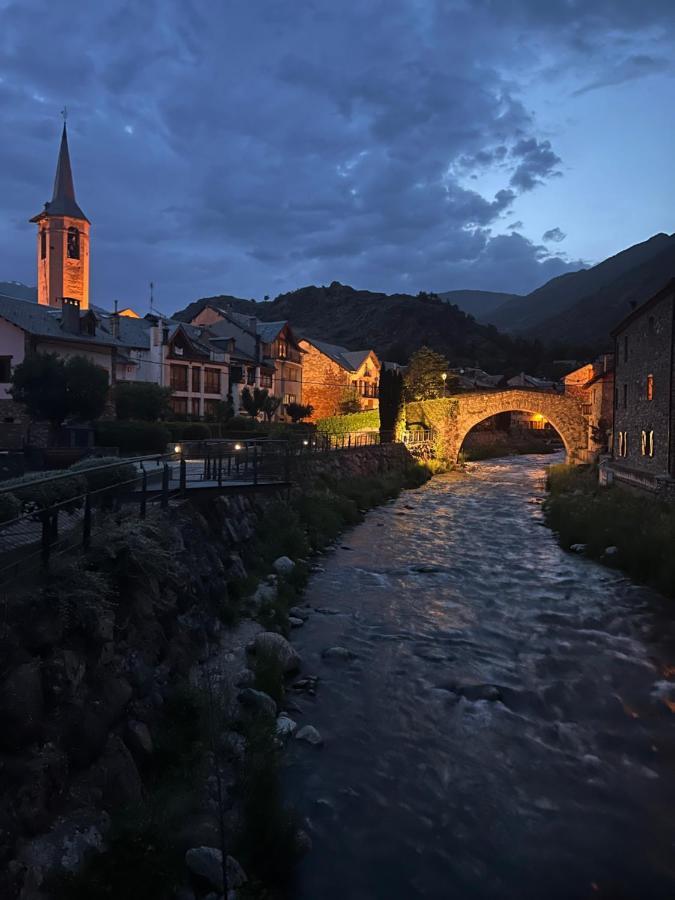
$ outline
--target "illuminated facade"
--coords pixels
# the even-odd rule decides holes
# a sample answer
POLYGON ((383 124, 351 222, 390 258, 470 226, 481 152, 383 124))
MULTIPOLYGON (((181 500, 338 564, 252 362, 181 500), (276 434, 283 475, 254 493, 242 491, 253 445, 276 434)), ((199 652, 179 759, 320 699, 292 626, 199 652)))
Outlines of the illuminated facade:
POLYGON ((89 308, 89 239, 90 223, 76 201, 68 145, 66 127, 64 123, 52 197, 41 212, 30 220, 38 225, 37 240, 37 269, 38 303, 45 306, 61 308, 64 296, 78 302, 81 311, 89 308))

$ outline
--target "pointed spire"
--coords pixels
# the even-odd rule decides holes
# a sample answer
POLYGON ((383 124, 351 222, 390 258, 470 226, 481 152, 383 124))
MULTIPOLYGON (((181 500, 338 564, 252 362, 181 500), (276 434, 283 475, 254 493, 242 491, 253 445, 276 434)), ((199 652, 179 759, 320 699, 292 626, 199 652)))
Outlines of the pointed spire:
POLYGON ((54 216, 67 216, 78 219, 88 220, 76 201, 68 144, 66 123, 64 118, 64 122, 54 183, 52 200, 45 204, 44 212, 34 218, 35 222, 41 215, 54 216))
POLYGON ((58 160, 54 184, 53 197, 50 205, 60 201, 75 203, 75 194, 70 161, 67 136, 67 129, 65 121, 64 122, 58 160))

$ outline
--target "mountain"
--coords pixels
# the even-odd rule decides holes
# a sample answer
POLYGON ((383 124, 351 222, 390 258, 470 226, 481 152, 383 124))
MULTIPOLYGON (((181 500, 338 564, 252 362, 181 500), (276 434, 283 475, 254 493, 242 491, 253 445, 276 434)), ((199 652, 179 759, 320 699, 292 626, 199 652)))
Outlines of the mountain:
POLYGON ((438 294, 445 302, 456 305, 464 312, 471 315, 479 321, 488 322, 490 314, 494 315, 495 311, 501 308, 511 301, 522 299, 522 295, 476 290, 454 290, 438 294))
POLYGON ((675 275, 675 236, 674 234, 657 254, 572 304, 564 310, 529 328, 526 333, 527 337, 545 340, 552 335, 561 342, 571 341, 581 343, 609 345, 609 331, 628 315, 635 305, 639 305, 652 297, 675 275))
POLYGON ((265 321, 288 320, 296 332, 354 349, 373 348, 381 358, 404 363, 419 346, 426 345, 446 355, 453 365, 476 365, 494 373, 512 373, 523 370, 534 373, 544 372, 554 353, 542 349, 541 344, 501 334, 492 326, 479 323, 472 317, 433 294, 407 295, 364 291, 334 282, 329 286, 309 286, 281 295, 271 302, 255 302, 229 297, 202 298, 175 314, 175 318, 188 321, 207 304, 257 316, 265 321))
POLYGON ((653 263, 657 280, 664 267, 662 256, 675 253, 675 236, 661 233, 644 242, 635 245, 605 260, 594 267, 563 275, 553 279, 524 297, 501 305, 488 318, 498 329, 524 335, 538 336, 546 339, 555 338, 603 340, 617 321, 625 315, 625 302, 622 285, 630 283, 637 287, 634 274, 639 268, 644 275, 653 263), (560 326, 566 311, 583 308, 583 317, 589 316, 595 324, 590 328, 585 321, 571 321, 561 335, 556 329, 560 326), (614 309, 605 292, 611 285, 613 290, 620 289, 614 309), (595 303, 600 303, 603 311, 595 316, 595 303))
POLYGON ((28 286, 17 281, 4 282, 0 281, 0 295, 2 294, 19 299, 33 301, 37 301, 37 288, 28 286))

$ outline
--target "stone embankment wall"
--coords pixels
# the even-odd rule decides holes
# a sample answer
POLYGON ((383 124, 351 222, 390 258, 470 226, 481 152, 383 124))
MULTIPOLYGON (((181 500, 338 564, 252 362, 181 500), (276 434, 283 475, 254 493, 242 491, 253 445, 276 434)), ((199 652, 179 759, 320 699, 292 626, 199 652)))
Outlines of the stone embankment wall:
MULTIPOLYGON (((152 768, 155 739, 173 680, 189 674, 195 665, 221 655, 233 638, 225 623, 234 585, 242 583, 248 575, 241 555, 276 496, 268 494, 227 495, 211 499, 198 508, 185 501, 144 521, 119 521, 98 536, 87 556, 60 560, 45 582, 4 595, 0 621, 0 898, 44 899, 44 881, 52 872, 75 868, 89 847, 101 846, 114 809, 137 803, 143 794, 145 773, 152 768)), ((411 461, 404 447, 387 445, 327 454, 297 461, 295 492, 320 475, 336 478, 362 476, 403 468, 411 461)))

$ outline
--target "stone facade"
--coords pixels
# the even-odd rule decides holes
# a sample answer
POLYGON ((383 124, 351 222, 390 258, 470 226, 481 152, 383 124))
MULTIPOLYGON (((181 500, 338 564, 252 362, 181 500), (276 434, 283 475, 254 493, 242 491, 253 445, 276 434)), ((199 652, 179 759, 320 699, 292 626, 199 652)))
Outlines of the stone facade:
POLYGON ((614 330, 616 379, 614 402, 614 426, 611 467, 617 480, 636 486, 667 493, 664 481, 675 477, 675 453, 672 412, 675 389, 673 344, 675 339, 673 320, 675 313, 675 280, 632 313, 614 330))
POLYGON ((612 443, 613 406, 614 402, 614 354, 604 354, 593 362, 580 367, 569 373, 563 378, 565 394, 577 398, 582 406, 582 410, 587 419, 588 433, 589 459, 597 462, 598 455, 606 452, 612 443))
POLYGON ((361 410, 371 410, 379 408, 378 391, 381 363, 373 351, 350 351, 345 348, 318 341, 303 339, 299 345, 304 352, 303 367, 303 402, 313 407, 312 420, 339 415, 343 402, 357 400, 361 410))
POLYGON ((445 399, 415 402, 407 405, 407 420, 422 423, 433 428, 437 436, 437 455, 454 462, 458 457, 464 441, 471 429, 487 418, 504 412, 519 411, 543 415, 558 433, 565 447, 568 461, 575 463, 586 461, 588 453, 588 425, 580 402, 577 398, 554 392, 522 389, 501 390, 472 392, 445 399))

